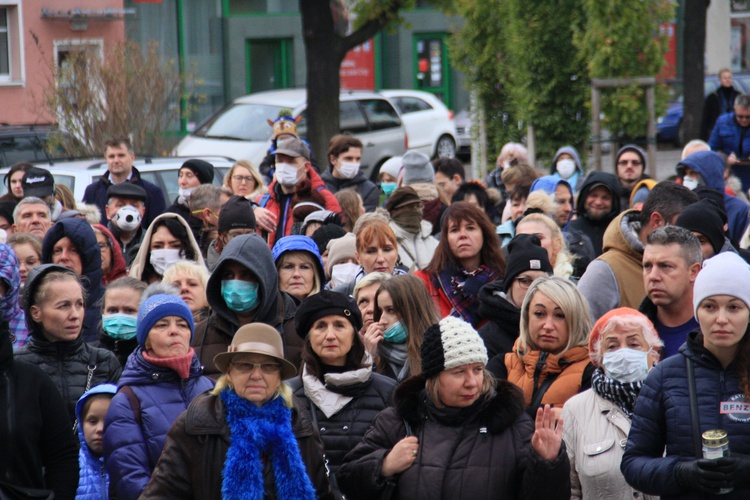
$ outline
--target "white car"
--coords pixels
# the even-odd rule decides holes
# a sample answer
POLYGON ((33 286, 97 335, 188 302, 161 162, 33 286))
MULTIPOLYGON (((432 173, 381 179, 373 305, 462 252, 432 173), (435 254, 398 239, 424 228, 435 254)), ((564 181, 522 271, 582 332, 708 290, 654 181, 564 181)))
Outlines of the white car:
MULTIPOLYGON (((307 126, 305 113, 307 96, 305 89, 288 89, 255 93, 234 100, 231 104, 214 114, 201 124, 196 131, 183 139, 173 151, 180 156, 189 156, 218 154, 249 161, 258 169, 269 149, 273 130, 266 120, 275 120, 283 108, 291 109, 293 117, 303 116, 297 125, 298 136, 306 138, 307 126)), ((361 173, 376 179, 380 165, 391 157, 403 155, 407 147, 407 140, 400 116, 389 101, 378 93, 363 91, 345 91, 340 94, 340 128, 342 132, 348 132, 360 139, 365 145, 361 162, 361 173)), ((327 165, 326 158, 317 158, 319 170, 323 171, 327 165)))
POLYGON ((443 157, 454 158, 457 150, 456 129, 453 112, 446 107, 438 97, 431 93, 422 91, 395 89, 393 90, 381 90, 380 93, 388 98, 396 107, 400 113, 409 138, 409 149, 419 151, 432 158, 443 157))

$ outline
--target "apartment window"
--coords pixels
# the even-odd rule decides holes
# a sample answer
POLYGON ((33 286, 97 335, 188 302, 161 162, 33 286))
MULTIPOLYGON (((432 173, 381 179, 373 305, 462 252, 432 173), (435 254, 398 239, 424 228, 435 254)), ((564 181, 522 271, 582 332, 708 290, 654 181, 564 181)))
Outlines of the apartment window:
POLYGON ((0 85, 13 85, 22 84, 24 79, 23 46, 21 23, 21 0, 0 0, 0 85))
POLYGON ((9 44, 8 21, 8 7, 0 7, 0 76, 10 76, 10 61, 9 44))

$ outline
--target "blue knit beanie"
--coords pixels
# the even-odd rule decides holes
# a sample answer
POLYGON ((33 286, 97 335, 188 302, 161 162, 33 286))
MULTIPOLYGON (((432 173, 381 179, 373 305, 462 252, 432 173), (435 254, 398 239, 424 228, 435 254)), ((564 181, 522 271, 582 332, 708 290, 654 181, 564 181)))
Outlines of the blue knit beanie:
POLYGON ((149 332, 155 323, 164 317, 173 316, 179 317, 187 321, 190 327, 191 333, 190 339, 192 343, 194 332, 194 322, 192 313, 181 297, 172 295, 162 294, 158 294, 150 297, 141 304, 139 309, 137 323, 137 339, 138 343, 141 347, 145 347, 145 342, 149 332))

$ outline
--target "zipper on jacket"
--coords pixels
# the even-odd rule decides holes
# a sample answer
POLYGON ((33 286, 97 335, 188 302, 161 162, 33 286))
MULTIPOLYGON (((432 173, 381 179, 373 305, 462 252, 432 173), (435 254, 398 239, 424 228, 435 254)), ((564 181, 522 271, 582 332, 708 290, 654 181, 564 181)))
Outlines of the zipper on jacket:
POLYGON ((533 400, 533 395, 537 392, 539 385, 539 379, 543 370, 546 366, 546 358, 549 353, 545 352, 541 352, 538 360, 535 367, 533 378, 533 385, 532 398, 533 400))

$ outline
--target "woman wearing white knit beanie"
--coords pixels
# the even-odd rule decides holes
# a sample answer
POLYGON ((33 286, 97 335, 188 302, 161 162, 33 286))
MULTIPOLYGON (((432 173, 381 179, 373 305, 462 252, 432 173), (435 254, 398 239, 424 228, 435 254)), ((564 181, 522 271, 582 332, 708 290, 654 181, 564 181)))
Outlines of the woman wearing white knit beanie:
POLYGON ((689 334, 678 355, 667 358, 651 371, 640 393, 621 466, 626 481, 636 489, 665 498, 698 498, 697 493, 715 494, 732 490, 726 498, 750 498, 750 492, 750 351, 750 341, 747 334, 750 323, 750 266, 735 253, 723 252, 706 261, 695 282, 693 292, 694 312, 701 328, 689 334), (732 456, 707 461, 699 451, 704 433, 717 430, 725 432, 732 456))
POLYGON ((525 498, 570 499, 569 460, 561 445, 562 421, 555 420, 550 406, 537 412, 535 430, 530 417, 526 414, 522 392, 508 381, 496 381, 486 369, 487 353, 481 338, 470 324, 458 318, 448 316, 426 330, 421 347, 422 373, 405 380, 396 390, 394 397, 395 406, 381 412, 364 438, 346 457, 337 474, 339 486, 347 496, 366 499, 386 498, 414 500, 440 498, 525 498))

